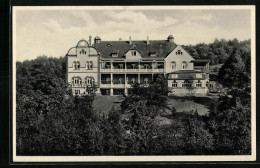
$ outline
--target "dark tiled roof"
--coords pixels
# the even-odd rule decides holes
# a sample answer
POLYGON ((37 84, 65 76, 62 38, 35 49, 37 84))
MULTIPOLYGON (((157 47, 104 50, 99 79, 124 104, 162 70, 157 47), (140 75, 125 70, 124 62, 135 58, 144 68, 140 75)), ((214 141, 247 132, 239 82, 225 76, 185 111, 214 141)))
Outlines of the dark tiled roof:
POLYGON ((198 63, 207 63, 211 61, 208 59, 198 59, 196 60, 191 60, 191 62, 198 63))
POLYGON ((118 50, 118 58, 124 58, 124 56, 127 52, 127 51, 131 49, 135 49, 141 52, 143 58, 164 58, 176 48, 178 46, 173 42, 169 42, 166 40, 150 40, 148 45, 146 41, 132 41, 132 44, 129 44, 129 41, 102 41, 99 43, 93 44, 93 47, 97 49, 97 50, 100 54, 101 58, 111 58, 111 54, 114 50, 118 50), (150 54, 156 52, 156 56, 150 56, 150 54))

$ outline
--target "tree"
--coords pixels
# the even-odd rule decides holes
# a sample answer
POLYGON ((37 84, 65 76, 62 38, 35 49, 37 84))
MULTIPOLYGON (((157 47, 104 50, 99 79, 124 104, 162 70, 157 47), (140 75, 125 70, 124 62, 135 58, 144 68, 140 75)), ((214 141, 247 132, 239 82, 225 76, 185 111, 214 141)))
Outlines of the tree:
POLYGON ((220 69, 219 72, 218 78, 221 84, 223 84, 223 86, 231 88, 245 88, 248 84, 249 80, 247 74, 246 75, 246 70, 244 62, 243 62, 237 49, 234 49, 233 53, 232 54, 220 69))
POLYGON ((156 137, 158 131, 157 130, 157 126, 154 119, 158 112, 159 108, 156 106, 147 106, 147 104, 146 100, 141 100, 137 102, 133 102, 133 104, 123 111, 123 117, 122 121, 124 126, 124 128, 127 132, 126 137, 127 154, 150 154, 153 147, 154 138, 156 137))
POLYGON ((214 113, 210 116, 209 125, 212 134, 213 134, 215 141, 216 151, 220 154, 250 154, 251 150, 251 112, 250 107, 237 104, 237 106, 235 107, 231 107, 228 109, 224 110, 220 110, 216 113, 214 113))
POLYGON ((147 100, 146 102, 148 106, 151 105, 155 105, 159 107, 167 107, 167 98, 169 91, 166 77, 165 77, 162 75, 154 75, 153 81, 147 86, 145 85, 137 84, 133 85, 132 94, 132 95, 127 96, 126 95, 124 100, 121 104, 121 107, 123 110, 129 108, 127 107, 134 103, 133 102, 141 100, 147 100))
POLYGON ((185 143, 183 147, 183 149, 185 152, 185 154, 208 154, 212 152, 214 148, 214 141, 212 135, 213 134, 210 134, 208 130, 205 129, 205 124, 199 117, 196 113, 195 114, 191 116, 184 119, 185 123, 184 125, 184 129, 182 134, 182 138, 185 143))

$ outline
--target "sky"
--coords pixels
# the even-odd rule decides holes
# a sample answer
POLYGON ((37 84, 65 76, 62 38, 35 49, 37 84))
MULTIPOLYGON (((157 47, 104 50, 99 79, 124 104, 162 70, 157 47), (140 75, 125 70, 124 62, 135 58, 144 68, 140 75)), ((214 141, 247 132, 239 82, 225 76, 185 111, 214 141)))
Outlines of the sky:
POLYGON ((30 60, 43 55, 56 57, 65 56, 69 49, 75 46, 79 40, 84 39, 88 40, 90 34, 92 37, 92 45, 94 37, 98 35, 103 41, 116 40, 129 40, 130 35, 132 40, 146 40, 148 35, 150 40, 166 40, 169 34, 174 35, 174 41, 179 45, 184 45, 202 43, 210 43, 217 39, 231 39, 236 38, 240 41, 249 39, 251 35, 250 9, 158 9, 130 9, 126 8, 118 9, 105 9, 99 10, 91 9, 81 9, 79 10, 17 10, 14 28, 15 34, 16 60, 21 61, 28 59, 30 60))

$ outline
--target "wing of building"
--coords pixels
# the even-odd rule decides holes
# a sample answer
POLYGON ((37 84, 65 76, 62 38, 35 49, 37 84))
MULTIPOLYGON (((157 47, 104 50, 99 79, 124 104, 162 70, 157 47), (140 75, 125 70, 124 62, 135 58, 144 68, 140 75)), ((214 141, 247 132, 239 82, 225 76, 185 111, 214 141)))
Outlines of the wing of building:
POLYGON ((139 41, 132 41, 130 36, 129 41, 102 41, 100 37, 95 37, 93 46, 91 43, 91 36, 89 37, 89 41, 84 40, 80 40, 76 46, 68 50, 67 57, 67 81, 74 94, 89 94, 93 92, 99 93, 103 95, 112 95, 127 94, 131 93, 132 84, 137 83, 148 85, 152 81, 154 74, 161 74, 167 77, 168 81, 168 86, 171 91, 170 94, 178 96, 205 96, 208 94, 209 70, 209 60, 196 60, 180 46, 174 42, 174 38, 171 34, 166 40, 150 40, 147 36, 147 40, 139 41))

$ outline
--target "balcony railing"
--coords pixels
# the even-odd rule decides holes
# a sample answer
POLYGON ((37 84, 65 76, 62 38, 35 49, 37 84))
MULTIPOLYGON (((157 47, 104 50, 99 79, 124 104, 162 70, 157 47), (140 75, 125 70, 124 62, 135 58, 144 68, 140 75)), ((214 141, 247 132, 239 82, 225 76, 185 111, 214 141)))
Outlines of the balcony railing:
POLYGON ((101 69, 101 72, 164 72, 164 69, 101 69))
POLYGON ((111 88, 111 84, 103 84, 101 83, 100 87, 103 88, 111 88))

